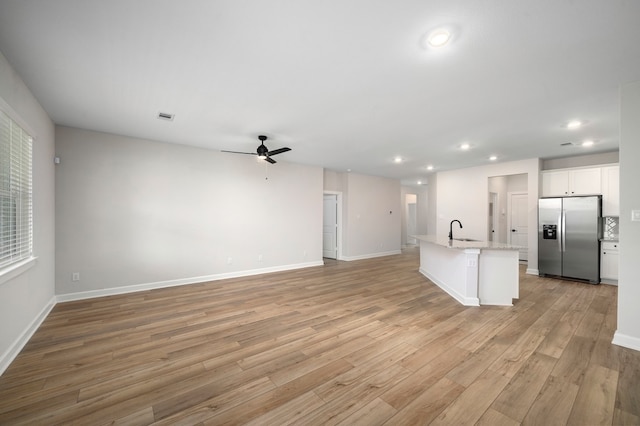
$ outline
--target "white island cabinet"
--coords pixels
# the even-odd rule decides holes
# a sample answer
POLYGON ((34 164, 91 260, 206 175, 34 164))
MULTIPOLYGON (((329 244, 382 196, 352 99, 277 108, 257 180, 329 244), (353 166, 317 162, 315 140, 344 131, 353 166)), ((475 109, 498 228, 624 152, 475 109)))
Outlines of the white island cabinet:
POLYGON ((494 305, 513 306, 513 299, 519 298, 519 246, 493 242, 450 240, 446 238, 429 235, 419 235, 414 237, 420 241, 420 272, 455 299, 465 306, 494 305))

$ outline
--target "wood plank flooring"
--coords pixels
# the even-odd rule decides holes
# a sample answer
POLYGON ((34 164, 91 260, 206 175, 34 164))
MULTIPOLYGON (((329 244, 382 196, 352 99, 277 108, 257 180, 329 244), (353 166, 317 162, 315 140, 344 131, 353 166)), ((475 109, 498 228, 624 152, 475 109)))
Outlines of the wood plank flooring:
POLYGON ((511 307, 463 307, 418 273, 418 250, 411 248, 399 255, 352 262, 329 261, 321 267, 58 304, 18 357, 0 378, 0 425, 22 424, 229 425, 424 425, 640 425, 640 353, 610 344, 616 327, 617 288, 528 276, 521 271, 521 298, 511 307))

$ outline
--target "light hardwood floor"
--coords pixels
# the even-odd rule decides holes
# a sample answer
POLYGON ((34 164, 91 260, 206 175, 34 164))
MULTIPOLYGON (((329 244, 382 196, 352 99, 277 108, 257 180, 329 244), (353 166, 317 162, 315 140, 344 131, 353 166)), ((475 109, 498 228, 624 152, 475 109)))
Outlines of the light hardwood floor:
POLYGON ((329 261, 321 267, 58 304, 15 361, 0 378, 0 424, 130 424, 375 425, 518 425, 581 425, 640 424, 640 353, 610 344, 616 325, 616 286, 586 284, 521 275, 521 297, 513 307, 463 307, 418 273, 418 250, 409 248, 402 255, 352 262, 329 261))

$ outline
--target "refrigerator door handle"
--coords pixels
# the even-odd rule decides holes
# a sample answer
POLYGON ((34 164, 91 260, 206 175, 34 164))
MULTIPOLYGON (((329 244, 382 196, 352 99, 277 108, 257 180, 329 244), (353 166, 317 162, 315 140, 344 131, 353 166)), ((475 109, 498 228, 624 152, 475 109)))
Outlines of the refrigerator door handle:
POLYGON ((561 240, 561 252, 565 252, 566 246, 566 214, 564 208, 561 213, 561 224, 560 222, 561 237, 560 242, 561 240))

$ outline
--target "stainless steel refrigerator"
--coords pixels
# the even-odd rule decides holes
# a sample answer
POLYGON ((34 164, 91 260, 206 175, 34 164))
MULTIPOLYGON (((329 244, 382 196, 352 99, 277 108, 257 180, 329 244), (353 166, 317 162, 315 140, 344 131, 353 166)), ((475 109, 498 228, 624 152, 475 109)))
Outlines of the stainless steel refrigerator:
POLYGON ((538 216, 539 220, 538 229, 538 267, 540 276, 556 276, 587 281, 596 284, 600 282, 600 251, 599 247, 601 234, 601 196, 581 196, 573 197, 541 198, 538 205, 539 209, 538 216))

